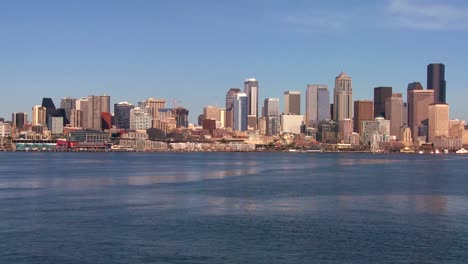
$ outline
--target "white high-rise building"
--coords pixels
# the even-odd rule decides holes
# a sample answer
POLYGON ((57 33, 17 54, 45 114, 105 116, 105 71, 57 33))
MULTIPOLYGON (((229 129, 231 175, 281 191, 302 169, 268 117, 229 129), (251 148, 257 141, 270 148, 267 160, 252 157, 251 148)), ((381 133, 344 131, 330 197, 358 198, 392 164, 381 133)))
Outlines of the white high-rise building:
POLYGON ((333 112, 335 121, 338 121, 346 119, 353 119, 353 111, 352 88, 352 80, 350 76, 343 72, 335 78, 334 99, 333 112))
POLYGON ((244 92, 247 96, 248 112, 248 116, 250 116, 254 117, 258 119, 258 81, 254 78, 249 78, 251 79, 246 79, 244 83, 244 92))
POLYGON ((47 122, 46 108, 41 106, 42 105, 37 105, 32 108, 32 124, 33 126, 37 126, 41 125, 45 126, 47 122))
POLYGON ((248 127, 247 128, 248 122, 248 97, 246 93, 237 93, 236 98, 233 109, 234 113, 233 121, 234 127, 233 127, 235 131, 246 131, 248 127))
POLYGON ((150 108, 146 108, 146 112, 144 108, 136 107, 130 110, 130 129, 133 130, 146 130, 152 127, 152 122, 153 118, 150 112, 150 108))

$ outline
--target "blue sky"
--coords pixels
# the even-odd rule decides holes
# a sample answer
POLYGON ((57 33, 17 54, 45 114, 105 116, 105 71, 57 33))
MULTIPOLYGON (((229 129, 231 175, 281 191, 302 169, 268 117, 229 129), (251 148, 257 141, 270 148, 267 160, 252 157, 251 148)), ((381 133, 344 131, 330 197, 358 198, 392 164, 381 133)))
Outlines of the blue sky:
POLYGON ((426 87, 426 67, 428 63, 444 62, 446 66, 447 96, 452 118, 468 119, 468 2, 460 0, 444 1, 428 0, 336 1, 304 0, 210 1, 172 0, 46 1, 13 1, 0 1, 0 116, 10 119, 12 112, 31 112, 31 107, 41 103, 42 97, 52 97, 57 105, 63 96, 81 97, 94 94, 110 94, 113 103, 121 101, 136 102, 150 97, 163 98, 171 102, 175 100, 190 110, 190 118, 193 122, 206 104, 223 106, 227 90, 232 87, 243 87, 244 78, 255 77, 259 80, 261 102, 265 97, 278 97, 282 100, 284 90, 299 90, 304 93, 307 83, 327 84, 332 92, 335 77, 344 70, 353 78, 353 99, 372 99, 374 86, 392 85, 395 92, 405 92, 408 82, 419 81, 426 87))

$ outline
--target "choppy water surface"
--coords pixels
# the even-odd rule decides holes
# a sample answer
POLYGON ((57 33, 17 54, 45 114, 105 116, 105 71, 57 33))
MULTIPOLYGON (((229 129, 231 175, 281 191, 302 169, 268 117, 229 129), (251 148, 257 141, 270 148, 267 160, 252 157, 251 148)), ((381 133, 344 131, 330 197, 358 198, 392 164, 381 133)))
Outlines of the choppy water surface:
POLYGON ((0 153, 0 263, 468 263, 468 156, 442 155, 305 154, 295 153, 162 153, 155 154, 137 153, 0 153))

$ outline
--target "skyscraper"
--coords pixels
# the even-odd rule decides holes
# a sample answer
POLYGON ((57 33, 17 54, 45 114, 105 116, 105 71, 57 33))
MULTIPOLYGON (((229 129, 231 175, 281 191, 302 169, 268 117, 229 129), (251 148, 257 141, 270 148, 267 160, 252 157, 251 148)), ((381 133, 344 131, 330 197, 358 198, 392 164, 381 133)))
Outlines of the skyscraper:
POLYGON ((248 98, 246 93, 239 93, 236 95, 236 99, 234 102, 234 106, 233 110, 234 114, 234 120, 233 118, 234 125, 233 129, 236 131, 246 131, 247 129, 248 115, 248 98))
POLYGON ((133 130, 146 130, 152 127, 152 122, 153 118, 152 115, 143 109, 138 107, 136 107, 130 110, 130 129, 133 130))
POLYGON ((382 118, 387 119, 385 109, 385 105, 386 99, 391 97, 392 95, 392 87, 378 87, 374 88, 374 116, 375 118, 380 117, 384 117, 382 118))
POLYGON ((22 112, 12 113, 12 125, 20 130, 22 130, 24 127, 28 122, 27 113, 22 112))
POLYGON ((445 69, 445 65, 441 63, 437 64, 429 64, 427 67, 427 89, 434 90, 434 104, 446 104, 446 90, 445 69))
POLYGON ((203 110, 204 119, 214 120, 219 122, 221 121, 220 116, 220 108, 215 106, 205 106, 203 110))
POLYGON ((225 108, 226 106, 225 119, 225 127, 228 128, 233 128, 233 110, 234 102, 236 99, 237 94, 241 92, 242 91, 238 88, 230 88, 226 95, 226 103, 225 108))
POLYGON ((359 100, 354 102, 354 131, 362 135, 363 129, 363 122, 366 121, 374 121, 373 101, 367 100, 359 100))
POLYGON ((47 112, 46 108, 39 105, 37 105, 32 108, 32 125, 35 126, 41 125, 46 126, 47 118, 47 112))
POLYGON ((395 93, 390 97, 386 99, 385 104, 385 113, 387 120, 390 120, 390 135, 392 136, 396 136, 397 139, 400 139, 400 131, 403 124, 404 111, 402 94, 400 93, 395 93))
POLYGON ((97 130, 101 130, 102 126, 102 113, 109 113, 110 111, 110 97, 105 95, 103 96, 89 96, 88 98, 87 117, 85 117, 87 120, 87 127, 85 128, 89 128, 97 130))
POLYGON ((149 98, 146 102, 146 104, 141 104, 140 108, 144 109, 145 107, 149 107, 151 110, 152 117, 157 120, 159 119, 159 109, 167 108, 165 106, 166 100, 160 99, 149 98))
POLYGON ((340 121, 338 120, 350 119, 353 117, 353 113, 352 86, 352 80, 350 76, 343 72, 335 78, 334 98, 333 109, 334 120, 340 121))
POLYGON ((60 108, 64 109, 65 113, 65 117, 64 122, 66 124, 70 124, 71 114, 72 110, 76 108, 76 99, 74 98, 68 97, 64 97, 66 98, 62 98, 60 104, 60 108))
POLYGON ((294 115, 300 115, 301 110, 300 101, 301 103, 300 96, 300 91, 285 91, 284 94, 284 114, 289 115, 287 114, 294 115))
POLYGON ((330 119, 330 107, 328 86, 326 85, 312 84, 308 84, 306 91, 306 125, 316 127, 321 120, 330 119))
POLYGON ((434 90, 421 90, 408 90, 408 126, 410 127, 413 138, 415 141, 420 137, 427 137, 428 115, 428 106, 433 103, 434 94, 434 90))
POLYGON ((328 86, 322 86, 317 88, 317 100, 318 98, 317 105, 317 118, 318 122, 322 121, 323 120, 329 120, 331 119, 330 112, 330 94, 328 88, 328 86))
POLYGON ((188 118, 189 110, 186 109, 181 107, 179 107, 175 109, 175 111, 176 127, 179 128, 179 127, 183 127, 187 128, 188 126, 188 118))
POLYGON ((46 108, 46 120, 49 120, 49 116, 51 116, 55 114, 56 108, 54 103, 52 99, 50 98, 43 98, 42 100, 42 104, 41 106, 46 108))
POLYGON ((433 142, 436 137, 449 137, 449 106, 446 104, 432 104, 428 106, 428 142, 433 142))
POLYGON ((88 125, 89 105, 89 99, 87 98, 81 98, 76 101, 76 110, 81 111, 79 112, 75 112, 73 120, 72 125, 72 126, 81 127, 85 129, 91 127, 88 125))
POLYGON ((274 116, 278 116, 280 115, 279 106, 279 99, 277 98, 266 98, 264 101, 264 117, 274 116))
POLYGON ((248 102, 248 116, 254 117, 258 120, 258 81, 254 78, 249 78, 251 79, 246 79, 244 83, 244 93, 246 93, 248 102))
POLYGON ((119 129, 129 129, 130 127, 130 110, 134 108, 135 106, 127 102, 121 102, 117 104, 114 104, 114 120, 115 126, 119 129))

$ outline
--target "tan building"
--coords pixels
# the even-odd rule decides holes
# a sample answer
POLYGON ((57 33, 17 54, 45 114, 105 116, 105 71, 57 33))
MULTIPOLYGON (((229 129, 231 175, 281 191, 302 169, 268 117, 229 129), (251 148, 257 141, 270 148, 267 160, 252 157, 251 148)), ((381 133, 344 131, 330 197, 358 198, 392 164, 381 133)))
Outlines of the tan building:
POLYGON ((214 120, 219 122, 221 121, 220 114, 220 108, 215 106, 206 106, 205 108, 204 106, 203 113, 204 119, 214 120))
POLYGON ((391 96, 385 99, 385 111, 386 119, 390 121, 390 135, 396 137, 400 141, 400 130, 403 125, 403 117, 404 113, 403 108, 403 99, 401 93, 396 93, 391 96))
POLYGON ((428 137, 423 133, 419 133, 420 131, 424 131, 424 128, 427 128, 428 120, 428 106, 432 104, 434 100, 434 90, 421 90, 408 90, 408 126, 410 127, 412 134, 414 142, 420 137, 428 137))
POLYGON ((362 131, 363 121, 373 121, 374 119, 373 101, 367 100, 359 100, 354 102, 354 131, 358 133, 358 134, 362 134, 362 131))
POLYGON ((449 137, 449 106, 446 104, 431 104, 428 108, 428 114, 429 116, 428 121, 428 142, 434 142, 435 137, 449 137))
POLYGON ((400 139, 404 146, 405 146, 409 147, 413 145, 412 135, 411 133, 411 129, 408 127, 402 127, 400 130, 400 139))
POLYGON ((301 95, 300 91, 288 91, 284 92, 284 114, 296 115, 300 115, 301 109, 300 103, 301 101, 301 95))
POLYGON ((334 120, 352 119, 353 117, 352 82, 351 76, 343 72, 335 78, 335 83, 333 103, 333 114, 334 120))
POLYGON ((32 124, 33 126, 44 125, 45 127, 47 119, 46 112, 46 108, 39 105, 37 105, 32 108, 32 124))
POLYGON ((159 110, 165 108, 166 100, 160 99, 149 98, 146 102, 146 106, 150 108, 151 110, 151 114, 154 119, 159 120, 160 117, 159 110))
POLYGON ((300 134, 300 129, 304 119, 304 115, 281 115, 281 129, 282 133, 300 134))

